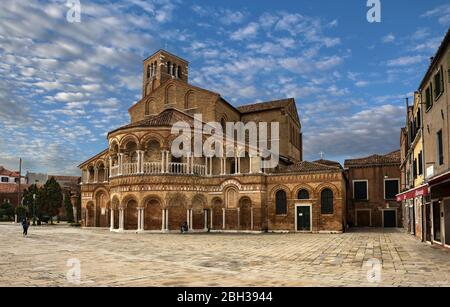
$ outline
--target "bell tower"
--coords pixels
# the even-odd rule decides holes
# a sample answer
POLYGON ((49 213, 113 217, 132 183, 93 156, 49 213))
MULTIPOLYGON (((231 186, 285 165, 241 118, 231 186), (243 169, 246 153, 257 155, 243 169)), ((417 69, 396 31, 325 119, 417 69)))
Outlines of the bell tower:
POLYGON ((189 63, 185 60, 164 50, 161 49, 144 60, 143 71, 143 87, 142 96, 145 97, 151 93, 163 83, 167 80, 172 79, 177 79, 187 83, 188 81, 188 67, 189 63))

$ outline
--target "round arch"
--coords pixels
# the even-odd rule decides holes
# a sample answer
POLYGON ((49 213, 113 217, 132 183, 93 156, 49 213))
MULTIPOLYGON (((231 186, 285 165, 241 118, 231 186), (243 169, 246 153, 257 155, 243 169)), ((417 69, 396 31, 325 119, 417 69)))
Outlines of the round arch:
POLYGON ((298 199, 298 195, 300 191, 305 190, 307 191, 309 195, 309 199, 314 199, 315 197, 315 193, 314 188, 307 184, 299 184, 301 185, 297 185, 293 190, 293 198, 298 199))

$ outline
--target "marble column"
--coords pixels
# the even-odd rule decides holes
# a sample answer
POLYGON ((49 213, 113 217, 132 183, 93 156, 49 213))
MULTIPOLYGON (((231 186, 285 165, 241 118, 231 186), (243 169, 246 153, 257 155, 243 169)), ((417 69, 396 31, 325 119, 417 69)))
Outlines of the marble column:
POLYGON ((114 209, 111 209, 110 216, 110 230, 111 232, 114 228, 114 209))

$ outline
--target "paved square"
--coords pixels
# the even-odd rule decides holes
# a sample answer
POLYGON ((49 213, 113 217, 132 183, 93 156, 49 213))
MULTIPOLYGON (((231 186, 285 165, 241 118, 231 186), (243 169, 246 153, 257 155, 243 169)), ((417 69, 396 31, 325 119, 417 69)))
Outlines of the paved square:
POLYGON ((421 243, 399 230, 369 230, 338 235, 322 234, 268 234, 258 235, 208 234, 183 235, 177 234, 119 234, 100 229, 79 229, 62 226, 30 228, 30 237, 22 238, 20 226, 2 223, 0 227, 0 286, 73 286, 65 279, 68 271, 67 261, 72 258, 79 259, 81 266, 81 286, 299 286, 450 286, 450 252, 421 243), (366 261, 372 258, 382 260, 381 284, 368 283, 366 261))

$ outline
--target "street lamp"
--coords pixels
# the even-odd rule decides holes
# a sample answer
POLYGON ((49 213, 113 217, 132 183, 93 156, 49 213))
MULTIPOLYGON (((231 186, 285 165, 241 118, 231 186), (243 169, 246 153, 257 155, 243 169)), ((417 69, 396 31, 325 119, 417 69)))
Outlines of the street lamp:
POLYGON ((36 195, 34 192, 33 197, 33 224, 31 225, 36 226, 36 210, 35 205, 36 195))

